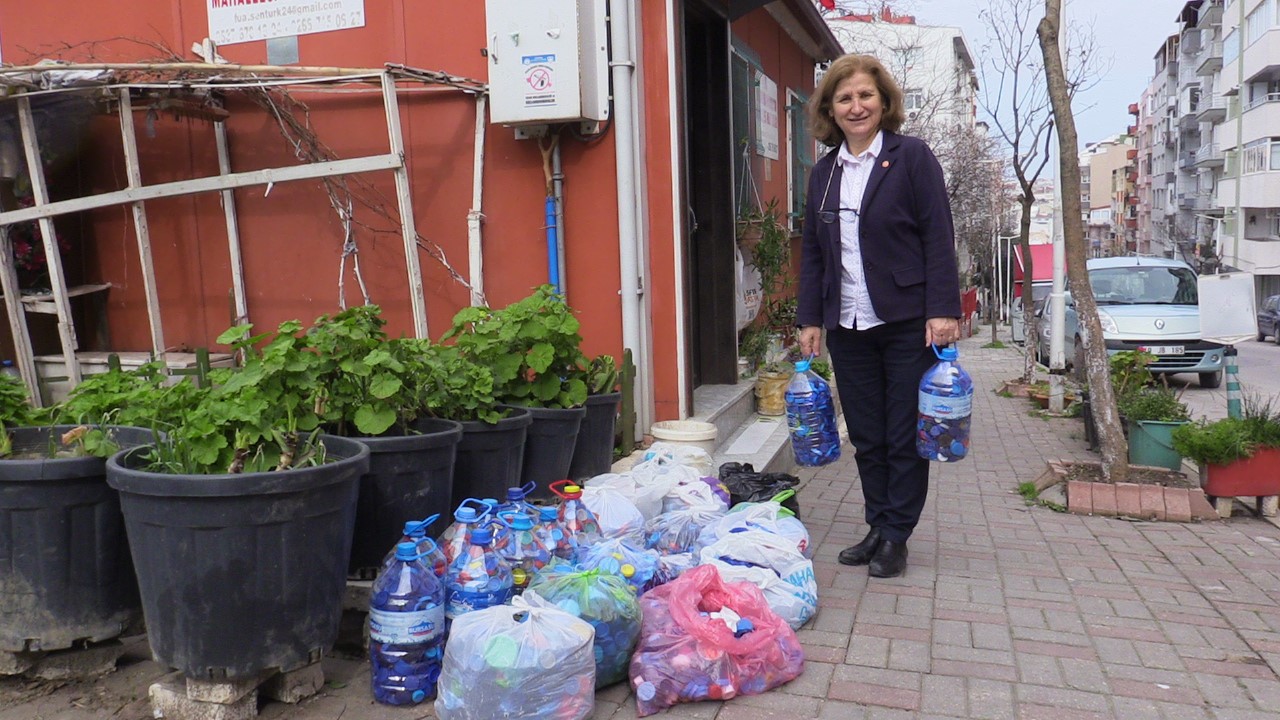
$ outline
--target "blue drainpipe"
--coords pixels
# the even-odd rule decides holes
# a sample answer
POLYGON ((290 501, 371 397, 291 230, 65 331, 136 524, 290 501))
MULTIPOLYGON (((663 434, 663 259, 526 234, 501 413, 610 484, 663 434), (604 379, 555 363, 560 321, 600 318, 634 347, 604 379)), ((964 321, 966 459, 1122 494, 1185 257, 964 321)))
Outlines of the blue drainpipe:
POLYGON ((557 244, 556 203, 554 195, 547 195, 545 203, 545 214, 548 260, 549 283, 555 287, 557 293, 562 293, 559 271, 559 262, 557 244))

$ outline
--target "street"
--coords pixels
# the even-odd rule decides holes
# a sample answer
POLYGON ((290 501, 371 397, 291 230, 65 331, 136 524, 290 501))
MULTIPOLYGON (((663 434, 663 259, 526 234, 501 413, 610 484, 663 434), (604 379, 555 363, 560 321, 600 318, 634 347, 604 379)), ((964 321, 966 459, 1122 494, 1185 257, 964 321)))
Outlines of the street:
MULTIPOLYGON (((1280 410, 1280 362, 1280 347, 1272 342, 1246 341, 1236 346, 1238 351, 1237 363, 1243 396, 1259 395, 1264 398, 1277 397, 1277 402, 1272 404, 1280 410)), ((1170 386, 1182 391, 1181 398, 1188 406, 1194 419, 1206 417, 1212 420, 1227 417, 1226 381, 1218 388, 1210 390, 1199 387, 1197 377, 1191 373, 1169 376, 1170 386)))

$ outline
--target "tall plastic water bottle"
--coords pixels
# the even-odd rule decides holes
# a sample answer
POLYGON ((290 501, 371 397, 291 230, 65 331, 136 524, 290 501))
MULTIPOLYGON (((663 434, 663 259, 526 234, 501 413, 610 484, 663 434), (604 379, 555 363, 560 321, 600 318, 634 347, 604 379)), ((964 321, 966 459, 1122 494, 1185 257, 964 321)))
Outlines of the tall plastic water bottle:
POLYGON ((786 413, 793 451, 797 464, 810 467, 828 464, 840 458, 840 443, 830 387, 826 381, 810 369, 810 360, 803 359, 795 363, 795 372, 787 388, 785 395, 786 413))
POLYGON ((535 533, 551 555, 569 561, 574 561, 575 550, 572 541, 567 536, 558 519, 559 506, 541 506, 539 510, 540 515, 538 524, 534 528, 535 533))
POLYGON ((499 518, 509 525, 511 537, 506 547, 497 551, 500 556, 508 562, 512 569, 513 586, 515 594, 520 594, 538 572, 551 561, 551 555, 534 531, 534 523, 526 513, 516 510, 499 512, 499 518))
POLYGON ((536 483, 531 481, 522 486, 512 487, 507 488, 506 500, 497 506, 493 514, 500 518, 503 513, 511 511, 521 511, 528 515, 532 521, 536 523, 539 517, 539 509, 527 501, 526 497, 536 489, 536 483))
MULTIPOLYGON (((441 516, 434 514, 423 520, 406 522, 403 531, 403 535, 399 542, 410 542, 416 545, 420 557, 442 582, 445 577, 448 565, 448 559, 442 549, 427 536, 428 528, 441 516)), ((384 559, 381 567, 386 568, 395 560, 396 548, 393 548, 384 559)))
POLYGON ((917 451, 920 457, 930 460, 945 462, 955 462, 965 457, 969 451, 973 387, 972 379, 958 363, 958 350, 952 345, 939 351, 935 345, 934 351, 939 359, 923 376, 919 386, 919 415, 917 431, 917 451))
POLYGON ((380 572, 371 589, 370 610, 370 651, 372 694, 378 702, 395 705, 417 704, 434 697, 442 665, 445 627, 445 600, 443 586, 431 570, 419 557, 415 543, 405 542, 397 545, 392 563, 380 572))
POLYGON ((550 484, 549 488, 561 499, 557 514, 557 520, 564 530, 574 549, 575 558, 581 549, 599 542, 602 536, 598 520, 582 500, 582 488, 570 480, 562 480, 550 484))
POLYGON ((490 507, 482 501, 472 498, 466 498, 454 512, 455 522, 448 527, 439 539, 439 544, 445 556, 447 562, 451 564, 465 546, 471 532, 488 521, 490 507))
POLYGON ((0 374, 5 374, 16 378, 21 379, 21 373, 15 366, 13 360, 4 360, 0 362, 0 374))
POLYGON ((492 548, 493 536, 492 527, 482 526, 471 530, 468 540, 459 554, 450 565, 447 577, 445 614, 448 622, 465 613, 503 604, 509 601, 513 595, 513 580, 511 566, 492 548))

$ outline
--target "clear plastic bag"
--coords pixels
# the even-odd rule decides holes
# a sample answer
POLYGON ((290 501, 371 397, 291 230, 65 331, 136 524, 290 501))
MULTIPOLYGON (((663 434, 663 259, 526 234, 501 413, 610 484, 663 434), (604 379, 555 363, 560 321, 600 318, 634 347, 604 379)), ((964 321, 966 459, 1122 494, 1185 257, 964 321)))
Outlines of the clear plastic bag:
POLYGON ((587 484, 582 490, 582 501, 597 519, 601 533, 605 538, 620 537, 639 533, 644 529, 645 517, 630 499, 620 490, 611 486, 587 484))
POLYGON ((593 715, 595 670, 593 650, 594 630, 591 625, 553 606, 539 606, 518 596, 510 606, 498 606, 460 616, 453 624, 444 655, 444 661, 434 708, 440 720, 488 720, 499 717, 535 720, 545 718, 583 719, 593 715))
POLYGON ((725 583, 715 566, 698 566, 666 585, 653 589, 642 598, 643 624, 642 641, 630 662, 631 688, 635 691, 638 715, 643 717, 681 702, 729 699, 736 696, 762 693, 798 677, 803 670, 803 650, 793 630, 770 608, 758 588, 746 582, 725 583))
POLYGON ((596 687, 604 687, 626 678, 628 662, 640 631, 640 611, 635 590, 619 575, 595 569, 584 570, 571 564, 553 563, 542 570, 525 593, 536 592, 540 597, 592 625, 595 629, 596 687))
POLYGON ((659 555, 658 565, 655 574, 650 583, 650 588, 665 584, 672 581, 699 564, 699 559, 695 553, 678 553, 677 554, 659 555))
POLYGON ((653 550, 645 549, 641 538, 641 542, 633 542, 630 537, 608 538, 589 548, 582 557, 580 563, 584 568, 595 569, 618 574, 639 594, 649 588, 658 569, 660 554, 653 550))
POLYGON ((700 505, 683 509, 663 513, 647 523, 644 529, 645 546, 665 555, 692 552, 697 552, 702 546, 699 539, 705 527, 714 523, 724 517, 724 512, 714 506, 700 505))
POLYGON ((645 482, 640 482, 639 478, 630 472, 620 474, 609 473, 596 476, 586 481, 586 487, 610 487, 619 491, 631 501, 641 513, 646 521, 662 512, 663 497, 678 484, 677 478, 666 475, 651 474, 645 482))
POLYGON ((660 442, 655 442, 645 453, 644 462, 656 462, 659 466, 674 465, 681 465, 695 470, 699 476, 711 475, 713 470, 712 457, 706 450, 694 446, 660 442))
MULTIPOLYGON (((727 511, 729 506, 727 493, 720 494, 713 485, 699 478, 694 481, 676 486, 665 497, 663 501, 663 514, 693 508, 709 507, 723 513, 727 511)), ((706 478, 714 482, 714 478, 706 478)))
POLYGON ((730 533, 700 551, 700 560, 704 563, 718 562, 739 567, 764 569, 780 579, 787 587, 776 586, 769 578, 754 574, 743 574, 740 579, 751 581, 765 593, 775 611, 782 615, 792 627, 799 627, 816 612, 818 605, 818 590, 812 562, 801 554, 790 540, 774 533, 762 530, 748 530, 730 533))
POLYGON ((794 542, 798 551, 807 558, 811 558, 813 550, 807 528, 778 502, 771 501, 759 503, 741 503, 735 506, 721 519, 705 528, 700 538, 701 545, 707 546, 731 533, 746 530, 762 530, 782 536, 794 542))

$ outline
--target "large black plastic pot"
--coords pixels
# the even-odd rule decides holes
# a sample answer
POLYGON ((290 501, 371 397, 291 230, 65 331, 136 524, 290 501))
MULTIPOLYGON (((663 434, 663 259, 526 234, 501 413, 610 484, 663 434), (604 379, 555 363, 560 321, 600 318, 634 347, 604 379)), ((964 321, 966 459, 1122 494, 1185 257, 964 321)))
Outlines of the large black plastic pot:
POLYGON ((585 402, 586 414, 581 425, 571 460, 568 477, 572 479, 581 481, 610 471, 612 466, 618 408, 621 397, 620 392, 589 396, 585 402))
POLYGON ((273 472, 208 475, 165 474, 145 470, 142 450, 121 452, 107 460, 108 483, 118 490, 137 574, 151 650, 155 659, 196 679, 222 681, 255 678, 270 670, 289 671, 318 661, 336 640, 341 618, 360 478, 369 468, 369 448, 354 440, 328 436, 321 438, 331 461, 321 466, 273 472))
MULTIPOLYGON (((142 613, 117 493, 105 481, 105 459, 91 456, 43 459, 0 459, 0 567, 0 650, 11 652, 49 651, 68 648, 81 641, 97 642, 119 637, 142 613)), ((9 431, 15 453, 46 450, 58 442, 57 438, 75 426, 16 428, 9 431)), ((110 427, 106 430, 116 443, 126 448, 154 441, 151 431, 141 428, 110 427)))
POLYGON ((579 431, 587 412, 585 407, 569 408, 553 408, 527 407, 532 416, 525 443, 520 485, 534 484, 535 488, 526 499, 550 500, 553 496, 548 487, 550 483, 568 478, 572 458, 579 431))
POLYGON ((370 448, 369 469, 360 480, 354 535, 348 573, 361 575, 375 573, 382 560, 401 536, 406 521, 420 520, 434 514, 448 517, 452 510, 452 482, 457 446, 462 434, 462 424, 451 420, 423 418, 413 428, 422 434, 353 438, 370 448))
POLYGON ((507 487, 520 485, 526 435, 534 418, 527 408, 509 407, 507 416, 494 425, 478 421, 462 421, 463 432, 458 447, 454 470, 453 497, 455 504, 466 498, 485 498, 504 499, 507 487))

